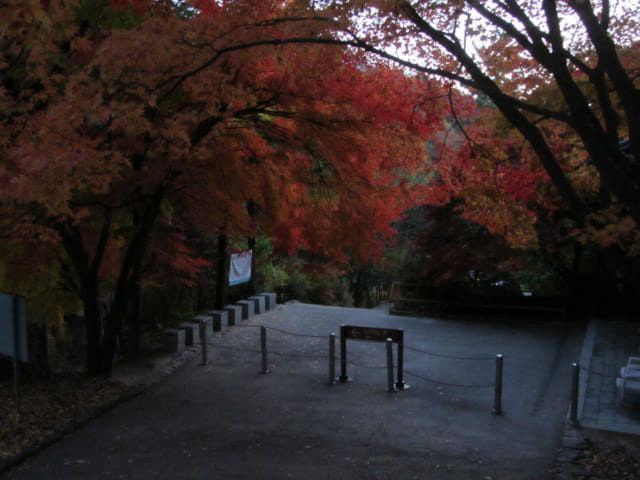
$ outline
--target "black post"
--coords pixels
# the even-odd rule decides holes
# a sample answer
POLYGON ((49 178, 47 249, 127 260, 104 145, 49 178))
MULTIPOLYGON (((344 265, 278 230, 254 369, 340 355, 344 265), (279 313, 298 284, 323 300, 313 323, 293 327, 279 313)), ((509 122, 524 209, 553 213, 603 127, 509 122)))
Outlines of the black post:
POLYGON ((262 325, 260 330, 261 338, 261 353, 262 367, 261 374, 265 374, 269 373, 267 366, 267 358, 266 335, 266 326, 262 325))
POLYGON ((571 402, 570 423, 575 426, 579 426, 578 417, 578 402, 580 374, 580 367, 578 363, 572 363, 572 381, 571 398, 571 402))
POLYGON ((394 393, 395 391, 393 379, 394 379, 393 370, 393 365, 392 344, 393 342, 391 338, 387 338, 386 341, 387 365, 387 372, 388 382, 387 380, 388 388, 388 393, 394 393))
POLYGON ((329 336, 329 373, 328 384, 331 385, 335 384, 335 333, 331 333, 329 336))
POLYGON ((346 326, 341 324, 340 331, 340 339, 341 361, 341 374, 339 380, 341 382, 347 382, 349 379, 347 375, 346 342, 346 326))
POLYGON ((409 389, 409 385, 405 384, 403 380, 403 355, 404 335, 404 331, 400 329, 399 334, 399 339, 397 348, 398 354, 398 379, 396 383, 396 387, 400 390, 404 390, 409 389))
POLYGON ((496 371, 495 390, 494 407, 492 413, 498 415, 502 414, 501 402, 502 390, 503 364, 503 355, 499 353, 496 357, 496 371))

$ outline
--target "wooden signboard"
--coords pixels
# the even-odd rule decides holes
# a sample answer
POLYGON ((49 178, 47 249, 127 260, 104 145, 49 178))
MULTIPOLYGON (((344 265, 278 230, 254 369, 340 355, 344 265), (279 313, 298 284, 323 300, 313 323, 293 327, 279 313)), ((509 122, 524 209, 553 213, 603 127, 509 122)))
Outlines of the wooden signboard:
POLYGON ((388 337, 395 343, 401 343, 403 338, 403 330, 399 329, 357 326, 345 325, 341 327, 341 336, 345 339, 363 340, 372 341, 385 342, 388 337))
MULTIPOLYGON (((386 342, 389 338, 392 342, 397 344, 398 369, 398 378, 395 386, 400 390, 405 390, 410 387, 403 382, 403 355, 404 333, 402 329, 345 325, 341 325, 340 331, 341 369, 339 381, 344 382, 350 381, 347 372, 347 355, 346 342, 348 339, 353 340, 360 340, 380 342, 386 342)), ((392 370, 392 364, 387 366, 392 370)))

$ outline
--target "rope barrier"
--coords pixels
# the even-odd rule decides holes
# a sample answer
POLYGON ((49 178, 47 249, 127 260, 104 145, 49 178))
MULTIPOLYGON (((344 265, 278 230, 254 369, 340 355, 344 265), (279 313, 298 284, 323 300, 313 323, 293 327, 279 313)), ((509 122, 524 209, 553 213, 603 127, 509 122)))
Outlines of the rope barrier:
POLYGON ((349 361, 348 363, 353 366, 361 368, 370 369, 385 369, 388 367, 385 365, 366 365, 360 364, 356 362, 349 361))
MULTIPOLYGON (((319 360, 328 358, 326 354, 320 353, 309 354, 309 352, 302 353, 280 352, 269 350, 269 354, 272 355, 288 357, 308 359, 311 360, 319 360)), ((257 349, 245 348, 232 347, 224 345, 214 345, 214 347, 224 350, 252 353, 260 354, 261 350, 257 349)))
POLYGON ((406 373, 416 378, 427 381, 431 383, 453 387, 470 388, 491 388, 495 387, 495 383, 487 384, 459 384, 437 380, 432 379, 412 372, 405 369, 405 373, 406 373))
POLYGON ((312 355, 307 353, 301 354, 303 353, 299 353, 281 352, 269 351, 269 353, 278 356, 307 359, 312 360, 317 360, 329 358, 325 353, 325 355, 317 354, 312 355))
POLYGON ((495 360, 495 356, 490 357, 486 356, 461 356, 441 354, 427 351, 418 348, 405 345, 405 349, 410 350, 430 356, 460 360, 479 361, 491 361, 495 360))
POLYGON ((288 335, 299 337, 314 338, 320 338, 324 339, 328 336, 326 335, 306 334, 302 333, 292 332, 282 329, 266 325, 266 328, 272 330, 288 335))
MULTIPOLYGON (((267 325, 264 325, 267 329, 279 332, 288 335, 300 337, 315 338, 326 338, 327 335, 305 334, 306 333, 293 332, 289 331, 279 328, 267 325)), ((233 326, 234 328, 238 327, 243 328, 261 328, 263 325, 247 324, 237 324, 233 326)))
MULTIPOLYGON (((418 348, 405 345, 404 348, 415 352, 430 356, 459 360, 476 361, 491 361, 495 360, 495 356, 472 356, 450 355, 426 351, 418 348)), ((279 328, 267 325, 265 325, 267 329, 272 330, 287 335, 299 337, 325 339, 328 335, 309 334, 297 332, 294 332, 279 328)), ((260 325, 241 324, 236 326, 248 328, 260 328, 260 325)), ((385 366, 380 368, 386 368, 385 366)))
MULTIPOLYGON (((496 387, 496 382, 483 384, 463 384, 438 380, 409 371, 405 370, 407 374, 419 379, 433 384, 458 388, 473 388, 480 389, 496 387)), ((429 356, 458 360, 471 361, 494 361, 496 357, 482 356, 474 356, 450 355, 432 352, 415 347, 405 346, 408 350, 429 356)), ((248 328, 262 328, 263 332, 267 329, 275 331, 285 335, 297 337, 320 339, 326 338, 326 335, 309 334, 298 332, 294 332, 272 326, 262 325, 241 324, 237 326, 248 328)), ((270 350, 269 354, 281 357, 315 360, 325 359, 329 357, 326 353, 313 353, 306 351, 302 353, 292 352, 279 352, 270 350)), ((266 351, 262 349, 258 350, 249 348, 228 346, 226 345, 217 345, 216 347, 221 349, 260 354, 264 355, 266 351)), ((369 365, 351 361, 348 363, 358 368, 379 370, 388 369, 388 365, 369 365)), ((266 371, 264 367, 262 371, 266 371)))
POLYGON ((245 348, 240 348, 232 347, 224 345, 216 345, 218 344, 214 345, 216 349, 229 350, 241 352, 256 353, 261 353, 261 350, 257 349, 245 348))
MULTIPOLYGON (((412 372, 405 369, 404 371, 413 377, 421 379, 432 383, 454 387, 473 388, 491 388, 495 387, 495 383, 487 384, 460 384, 435 380, 412 372)), ((369 369, 378 369, 380 370, 388 368, 386 365, 372 365, 360 364, 356 362, 349 362, 349 366, 350 365, 360 368, 369 369)))

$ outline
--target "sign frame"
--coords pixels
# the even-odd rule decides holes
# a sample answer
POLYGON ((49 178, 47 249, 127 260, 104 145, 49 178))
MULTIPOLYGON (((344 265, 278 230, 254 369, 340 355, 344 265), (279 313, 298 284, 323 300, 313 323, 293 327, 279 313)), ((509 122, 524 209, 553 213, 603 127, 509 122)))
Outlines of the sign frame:
POLYGON ((341 328, 341 338, 357 340, 361 340, 381 342, 385 342, 388 337, 395 343, 399 343, 403 342, 403 329, 372 327, 344 325, 341 328))
POLYGON ((341 370, 339 382, 347 382, 351 381, 347 374, 347 360, 346 339, 362 341, 386 342, 388 339, 397 344, 397 355, 398 359, 396 388, 399 390, 405 390, 410 387, 403 380, 403 361, 404 339, 404 330, 395 328, 375 327, 352 325, 340 325, 341 370))

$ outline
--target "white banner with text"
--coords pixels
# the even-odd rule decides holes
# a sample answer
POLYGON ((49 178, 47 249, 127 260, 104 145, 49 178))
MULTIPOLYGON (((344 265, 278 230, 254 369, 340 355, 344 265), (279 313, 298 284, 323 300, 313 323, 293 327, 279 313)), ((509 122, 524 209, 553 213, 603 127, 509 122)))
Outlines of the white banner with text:
POLYGON ((252 250, 248 250, 237 254, 231 254, 229 277, 229 285, 234 285, 246 282, 251 279, 252 254, 252 250))

